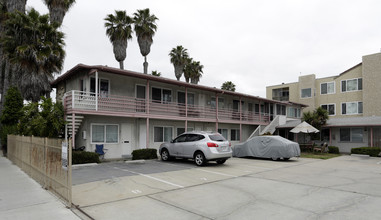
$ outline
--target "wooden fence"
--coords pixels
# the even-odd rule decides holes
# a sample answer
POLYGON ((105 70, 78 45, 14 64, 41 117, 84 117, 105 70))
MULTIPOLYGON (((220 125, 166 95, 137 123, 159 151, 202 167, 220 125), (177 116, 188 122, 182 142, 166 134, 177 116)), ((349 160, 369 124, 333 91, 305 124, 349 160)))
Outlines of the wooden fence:
POLYGON ((38 182, 44 188, 52 192, 65 201, 67 206, 71 207, 72 198, 71 191, 72 186, 71 177, 71 147, 68 147, 67 168, 63 168, 61 156, 62 152, 62 144, 64 140, 60 139, 42 138, 30 136, 24 136, 8 135, 8 143, 7 147, 8 151, 8 158, 32 178, 38 182))

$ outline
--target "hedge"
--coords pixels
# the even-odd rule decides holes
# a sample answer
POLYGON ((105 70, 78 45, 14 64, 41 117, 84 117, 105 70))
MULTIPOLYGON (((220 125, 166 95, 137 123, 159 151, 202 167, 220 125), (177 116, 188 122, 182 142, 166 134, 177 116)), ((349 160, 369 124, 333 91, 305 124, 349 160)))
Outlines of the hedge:
POLYGON ((328 153, 337 154, 339 154, 339 148, 335 146, 328 146, 328 153))
POLYGON ((132 160, 147 159, 157 159, 157 149, 147 148, 149 149, 142 149, 134 150, 132 153, 132 160))
POLYGON ((368 155, 373 157, 377 157, 379 154, 381 150, 379 147, 361 147, 359 148, 352 148, 351 150, 351 154, 359 154, 368 155))
POLYGON ((100 163, 99 155, 98 154, 94 152, 78 151, 72 151, 72 164, 77 164, 94 163, 100 163))

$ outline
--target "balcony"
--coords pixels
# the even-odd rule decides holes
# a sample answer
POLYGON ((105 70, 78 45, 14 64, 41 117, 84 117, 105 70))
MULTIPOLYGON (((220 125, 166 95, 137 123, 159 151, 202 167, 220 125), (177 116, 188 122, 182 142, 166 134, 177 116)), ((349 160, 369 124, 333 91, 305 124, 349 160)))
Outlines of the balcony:
POLYGON ((97 98, 95 93, 76 91, 72 91, 65 94, 64 99, 64 103, 66 114, 80 114, 118 116, 125 117, 150 118, 174 120, 184 120, 208 122, 240 123, 245 124, 268 124, 270 119, 270 115, 266 113, 261 114, 250 111, 244 111, 240 112, 232 109, 219 109, 217 113, 215 108, 206 106, 190 105, 185 105, 184 103, 168 102, 163 102, 152 100, 147 101, 144 99, 140 99, 132 97, 120 96, 109 96, 105 97, 99 96, 97 98))

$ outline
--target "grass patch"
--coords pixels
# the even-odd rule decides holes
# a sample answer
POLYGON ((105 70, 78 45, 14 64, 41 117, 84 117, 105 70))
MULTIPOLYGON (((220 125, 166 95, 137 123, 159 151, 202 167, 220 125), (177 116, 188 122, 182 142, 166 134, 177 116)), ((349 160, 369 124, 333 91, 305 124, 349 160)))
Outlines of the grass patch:
POLYGON ((302 158, 306 158, 321 159, 329 159, 340 156, 342 155, 338 154, 326 153, 310 152, 302 152, 300 157, 302 158))

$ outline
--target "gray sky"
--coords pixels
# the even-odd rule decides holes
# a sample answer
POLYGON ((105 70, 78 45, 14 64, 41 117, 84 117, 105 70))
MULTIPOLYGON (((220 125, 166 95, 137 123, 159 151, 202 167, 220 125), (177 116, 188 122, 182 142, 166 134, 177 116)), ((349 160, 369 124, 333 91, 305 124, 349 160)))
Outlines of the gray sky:
MULTIPOLYGON (((80 63, 91 65, 103 65, 119 67, 112 51, 112 46, 105 34, 104 18, 116 10, 126 10, 130 17, 138 9, 150 8, 151 12, 159 18, 158 27, 150 53, 147 57, 149 74, 153 69, 161 72, 163 77, 175 79, 174 70, 168 55, 171 49, 179 45, 188 49, 189 55, 204 66, 204 73, 199 84, 218 88, 226 81, 232 81, 236 86, 236 91, 262 97, 266 97, 266 86, 297 81, 300 75, 315 74, 319 78, 338 74, 361 62, 361 56, 380 52, 381 44, 381 1, 377 0, 260 0, 236 0, 232 1, 218 0, 141 0, 134 1, 118 0, 78 0, 65 17, 62 30, 66 35, 66 58, 63 73, 80 63)), ((135 33, 132 40, 128 42, 127 57, 124 63, 125 69, 143 72, 143 58, 140 53, 135 33)), ((42 13, 49 12, 41 0, 28 0, 26 5, 33 7, 42 13)))

